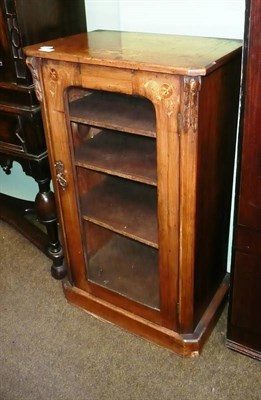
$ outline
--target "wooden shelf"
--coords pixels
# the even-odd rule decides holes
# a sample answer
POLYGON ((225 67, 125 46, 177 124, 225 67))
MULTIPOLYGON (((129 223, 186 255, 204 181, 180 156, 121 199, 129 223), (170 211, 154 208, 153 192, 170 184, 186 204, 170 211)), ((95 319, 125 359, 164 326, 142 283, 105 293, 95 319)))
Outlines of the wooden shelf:
POLYGON ((69 111, 71 121, 77 122, 99 127, 118 130, 123 132, 127 132, 147 136, 156 137, 156 127, 155 110, 151 102, 144 98, 114 93, 98 91, 99 92, 92 92, 76 100, 69 103, 69 111))
POLYGON ((110 240, 101 248, 97 252, 94 256, 89 259, 88 270, 88 279, 93 282, 110 290, 114 291, 131 299, 153 308, 159 309, 159 283, 158 260, 158 251, 135 241, 114 234, 110 240))
POLYGON ((156 144, 154 139, 129 134, 106 130, 98 134, 92 138, 85 141, 76 149, 75 153, 76 165, 95 170, 108 173, 141 182, 153 185, 157 185, 156 168, 156 144))
POLYGON ((81 198, 81 212, 84 219, 92 222, 128 237, 132 238, 155 248, 158 248, 157 215, 157 195, 156 188, 138 183, 128 181, 119 178, 109 177, 96 186, 81 198))

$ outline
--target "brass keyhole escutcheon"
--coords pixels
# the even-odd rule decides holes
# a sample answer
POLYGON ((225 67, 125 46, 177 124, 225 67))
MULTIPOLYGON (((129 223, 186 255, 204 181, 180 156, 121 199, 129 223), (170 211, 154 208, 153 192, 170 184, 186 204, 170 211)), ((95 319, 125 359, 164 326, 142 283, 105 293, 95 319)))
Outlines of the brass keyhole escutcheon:
POLYGON ((59 161, 56 161, 54 165, 55 165, 56 173, 56 179, 58 183, 61 187, 64 190, 67 186, 67 181, 65 177, 64 169, 64 165, 62 161, 58 160, 59 161))

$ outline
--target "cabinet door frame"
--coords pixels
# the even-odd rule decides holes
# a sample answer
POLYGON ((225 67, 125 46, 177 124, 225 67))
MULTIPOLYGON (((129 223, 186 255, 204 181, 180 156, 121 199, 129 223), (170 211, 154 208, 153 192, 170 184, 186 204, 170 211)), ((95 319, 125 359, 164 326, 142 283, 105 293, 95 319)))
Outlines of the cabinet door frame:
POLYGON ((179 265, 179 175, 180 140, 178 128, 180 81, 179 77, 168 74, 158 74, 150 72, 115 69, 110 67, 80 66, 76 64, 46 60, 41 60, 42 66, 39 70, 42 90, 43 104, 46 113, 44 118, 47 135, 47 144, 51 163, 56 166, 57 161, 62 161, 64 168, 63 173, 66 180, 66 188, 59 186, 55 172, 55 168, 52 168, 54 185, 57 201, 59 205, 61 226, 63 234, 64 247, 68 264, 69 275, 73 284, 80 289, 91 293, 91 288, 86 279, 86 270, 82 244, 81 225, 78 214, 78 202, 74 180, 74 168, 71 157, 71 150, 68 144, 68 138, 66 117, 65 92, 66 88, 73 86, 89 89, 95 89, 144 96, 152 102, 155 108, 157 123, 157 154, 158 200, 159 244, 160 290, 161 303, 160 312, 153 310, 145 311, 142 306, 134 305, 135 313, 141 308, 141 315, 167 328, 174 330, 178 328, 179 265), (81 67, 82 73, 78 74, 81 67), (57 137, 60 137, 57 145, 57 137))

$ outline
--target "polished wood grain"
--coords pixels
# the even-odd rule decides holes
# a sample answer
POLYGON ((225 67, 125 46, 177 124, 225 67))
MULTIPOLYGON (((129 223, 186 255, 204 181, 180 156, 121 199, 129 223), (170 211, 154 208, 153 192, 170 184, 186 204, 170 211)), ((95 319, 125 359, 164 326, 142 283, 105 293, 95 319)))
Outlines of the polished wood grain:
POLYGON ((231 196, 233 169, 233 150, 235 141, 240 73, 241 47, 239 41, 100 31, 47 43, 56 50, 48 54, 38 50, 40 45, 30 47, 26 50, 43 107, 46 136, 50 156, 69 273, 69 281, 63 285, 67 299, 90 312, 124 327, 171 349, 179 354, 193 356, 199 354, 224 304, 229 285, 223 254, 228 242, 229 200, 231 196), (225 222, 219 222, 222 214, 225 222))
POLYGON ((88 64, 98 66, 103 66, 134 69, 140 68, 149 71, 191 75, 204 75, 217 68, 225 61, 228 54, 240 52, 240 41, 198 37, 165 35, 115 31, 103 31, 101 30, 78 35, 73 37, 69 40, 60 39, 33 46, 25 50, 28 56, 32 55, 43 58, 57 60, 78 62, 80 58, 81 64, 88 64), (48 53, 39 50, 42 45, 53 46, 54 52, 48 53))
POLYGON ((227 343, 228 347, 261 361, 261 257, 260 253, 261 243, 261 187, 260 183, 261 169, 260 159, 261 143, 261 122, 260 118, 261 112, 261 44, 260 40, 261 18, 260 1, 246 1, 246 19, 244 44, 245 48, 243 75, 243 91, 239 144, 239 151, 235 224, 233 244, 232 277, 232 286, 228 320, 227 343))
POLYGON ((240 73, 240 64, 235 60, 205 78, 202 83, 199 101, 199 115, 198 154, 197 163, 198 175, 196 193, 197 198, 196 211, 196 247, 195 268, 194 303, 195 307, 194 320, 196 322, 215 292, 218 285, 222 280, 227 268, 227 249, 230 221, 230 212, 232 196, 232 186, 235 145, 237 126, 237 117, 239 101, 239 92, 238 77, 240 73), (211 94, 215 92, 215 99, 211 94), (223 114, 223 118, 218 117, 223 114), (233 86, 234 90, 230 91, 233 86))

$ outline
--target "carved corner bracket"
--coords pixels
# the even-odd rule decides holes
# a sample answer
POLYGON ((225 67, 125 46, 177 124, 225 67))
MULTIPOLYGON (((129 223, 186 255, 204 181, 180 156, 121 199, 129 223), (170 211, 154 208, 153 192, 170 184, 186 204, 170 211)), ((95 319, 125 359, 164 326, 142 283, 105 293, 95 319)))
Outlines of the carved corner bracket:
POLYGON ((42 93, 42 89, 39 74, 39 70, 41 62, 40 60, 35 57, 27 57, 26 59, 26 63, 32 75, 33 81, 35 87, 35 91, 37 98, 39 102, 42 102, 43 97, 42 93))
POLYGON ((199 93, 201 86, 201 77, 194 77, 184 76, 184 99, 183 122, 183 128, 186 133, 191 127, 194 132, 196 132, 198 125, 198 101, 199 93))

